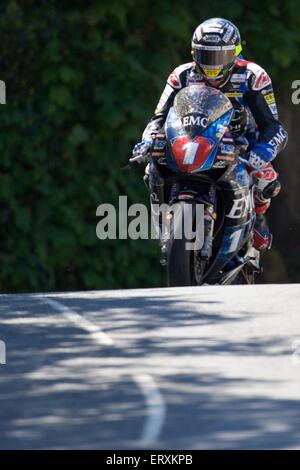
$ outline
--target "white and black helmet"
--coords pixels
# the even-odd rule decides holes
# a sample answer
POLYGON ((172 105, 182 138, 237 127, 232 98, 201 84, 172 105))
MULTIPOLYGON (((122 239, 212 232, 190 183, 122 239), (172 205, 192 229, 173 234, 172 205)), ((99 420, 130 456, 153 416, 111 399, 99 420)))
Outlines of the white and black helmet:
POLYGON ((227 77, 232 69, 237 58, 242 51, 241 38, 238 28, 228 20, 221 18, 213 18, 207 20, 198 26, 193 35, 192 42, 192 53, 195 61, 205 78, 209 81, 222 81, 227 77))

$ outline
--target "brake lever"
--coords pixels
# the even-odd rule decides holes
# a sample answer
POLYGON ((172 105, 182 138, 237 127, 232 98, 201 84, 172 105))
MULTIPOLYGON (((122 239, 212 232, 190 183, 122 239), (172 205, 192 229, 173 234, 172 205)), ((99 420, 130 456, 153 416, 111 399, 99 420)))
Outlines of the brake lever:
POLYGON ((120 168, 121 171, 127 171, 132 169, 134 167, 130 164, 127 164, 121 167, 120 168))
MULTIPOLYGON (((130 162, 125 165, 121 167, 120 168, 121 171, 127 171, 133 169, 133 168, 138 166, 142 163, 137 160, 130 162)), ((147 160, 143 163, 148 163, 150 159, 151 154, 149 153, 147 157, 147 160)))

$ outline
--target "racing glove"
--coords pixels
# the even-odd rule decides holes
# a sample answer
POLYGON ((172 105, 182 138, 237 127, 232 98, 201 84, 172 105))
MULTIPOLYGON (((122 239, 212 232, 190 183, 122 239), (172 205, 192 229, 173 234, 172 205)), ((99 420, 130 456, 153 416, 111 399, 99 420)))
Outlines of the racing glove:
POLYGON ((134 163, 132 162, 139 163, 146 162, 148 159, 149 153, 153 144, 153 140, 149 139, 150 140, 144 140, 140 142, 135 145, 132 152, 132 156, 129 160, 130 163, 134 163))
POLYGON ((274 148, 269 144, 265 144, 261 143, 263 144, 258 144, 244 157, 242 159, 246 164, 250 166, 254 169, 260 171, 264 169, 276 156, 276 152, 274 148))

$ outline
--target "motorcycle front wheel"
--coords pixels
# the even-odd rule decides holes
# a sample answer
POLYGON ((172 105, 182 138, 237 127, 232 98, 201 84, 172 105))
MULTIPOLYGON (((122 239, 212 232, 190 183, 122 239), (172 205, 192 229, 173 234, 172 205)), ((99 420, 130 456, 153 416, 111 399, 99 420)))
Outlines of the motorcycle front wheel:
POLYGON ((196 202, 190 202, 180 201, 176 206, 171 220, 170 231, 170 238, 168 244, 168 260, 167 264, 168 286, 170 287, 181 286, 191 286, 200 285, 206 264, 206 262, 199 257, 197 250, 190 250, 186 249, 187 243, 193 243, 194 240, 186 236, 190 229, 185 230, 186 219, 181 215, 188 213, 191 215, 192 221, 192 228, 195 233, 196 231, 196 202))

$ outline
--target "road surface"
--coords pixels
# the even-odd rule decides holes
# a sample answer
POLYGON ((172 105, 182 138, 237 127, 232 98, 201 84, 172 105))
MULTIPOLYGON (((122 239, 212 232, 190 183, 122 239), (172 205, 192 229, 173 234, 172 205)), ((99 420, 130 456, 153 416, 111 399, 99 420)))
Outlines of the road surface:
POLYGON ((33 295, 0 295, 0 406, 0 449, 148 449, 300 449, 300 285, 219 286, 85 292, 33 295))

